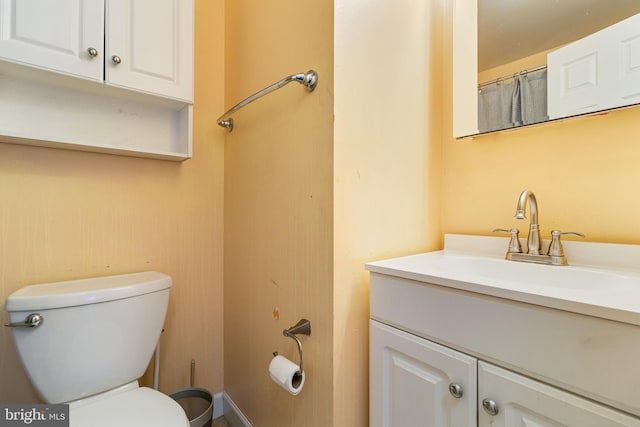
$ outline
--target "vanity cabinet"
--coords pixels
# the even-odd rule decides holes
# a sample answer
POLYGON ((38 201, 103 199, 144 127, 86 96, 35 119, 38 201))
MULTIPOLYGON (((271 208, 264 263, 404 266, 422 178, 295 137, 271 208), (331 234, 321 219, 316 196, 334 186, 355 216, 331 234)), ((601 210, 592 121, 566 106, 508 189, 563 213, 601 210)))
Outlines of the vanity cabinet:
POLYGON ((473 426, 476 422, 476 370, 477 360, 472 357, 372 320, 370 324, 370 390, 370 426, 375 427, 426 426, 435 427, 458 426, 473 426))
POLYGON ((191 157, 194 47, 193 0, 0 0, 0 92, 0 141, 5 142, 173 160, 182 160, 191 157))
POLYGON ((588 427, 640 427, 640 420, 559 389, 485 362, 478 361, 478 392, 481 408, 478 413, 478 427, 487 427, 536 426, 543 427, 565 426, 588 427), (498 414, 490 415, 483 405, 496 408, 498 414))
MULTIPOLYGON (((371 272, 370 369, 370 425, 391 427, 418 426, 512 427, 519 426, 554 427, 640 427, 640 399, 635 386, 640 376, 637 359, 639 353, 640 330, 638 326, 510 300, 381 273, 392 269, 368 265, 371 272), (448 388, 451 384, 460 386, 463 393, 458 399, 448 388)), ((398 275, 417 277, 415 270, 398 275)))
POLYGON ((371 392, 370 426, 375 427, 418 426, 440 427, 459 426, 498 427, 533 426, 540 427, 569 426, 584 427, 631 427, 640 426, 640 420, 577 396, 475 358, 465 354, 376 321, 370 320, 370 388, 371 392))
POLYGON ((120 87, 189 102, 193 102, 193 5, 191 0, 61 0, 53 2, 49 0, 32 0, 26 1, 0 0, 1 21, 0 58, 25 65, 101 82, 120 87))

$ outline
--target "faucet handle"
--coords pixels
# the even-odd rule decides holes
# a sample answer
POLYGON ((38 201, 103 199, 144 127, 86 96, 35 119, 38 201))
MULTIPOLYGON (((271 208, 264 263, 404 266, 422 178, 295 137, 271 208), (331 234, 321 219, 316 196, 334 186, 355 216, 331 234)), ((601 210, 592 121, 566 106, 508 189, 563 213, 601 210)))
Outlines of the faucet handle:
POLYGON ((519 238, 519 231, 517 228, 507 229, 498 228, 493 230, 493 232, 502 232, 511 234, 511 240, 510 238, 508 253, 522 253, 522 249, 519 238))
POLYGON ((547 255, 559 257, 563 257, 564 255, 563 247, 561 241, 561 236, 570 234, 571 235, 575 235, 584 238, 585 236, 584 234, 577 232, 562 232, 558 230, 552 230, 551 235, 552 239, 548 249, 547 255))

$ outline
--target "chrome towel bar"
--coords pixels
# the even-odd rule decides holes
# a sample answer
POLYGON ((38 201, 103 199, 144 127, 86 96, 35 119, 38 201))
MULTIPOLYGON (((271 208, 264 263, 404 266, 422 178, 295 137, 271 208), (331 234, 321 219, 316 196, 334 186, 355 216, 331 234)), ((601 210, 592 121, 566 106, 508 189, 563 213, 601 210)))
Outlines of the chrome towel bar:
POLYGON ((307 91, 312 92, 316 88, 318 80, 318 75, 314 70, 310 70, 306 73, 295 74, 287 77, 257 92, 243 100, 230 109, 217 119, 217 124, 222 127, 226 128, 230 131, 232 131, 234 127, 234 123, 233 119, 229 117, 231 114, 257 99, 274 91, 286 85, 291 82, 296 81, 306 87, 307 91))

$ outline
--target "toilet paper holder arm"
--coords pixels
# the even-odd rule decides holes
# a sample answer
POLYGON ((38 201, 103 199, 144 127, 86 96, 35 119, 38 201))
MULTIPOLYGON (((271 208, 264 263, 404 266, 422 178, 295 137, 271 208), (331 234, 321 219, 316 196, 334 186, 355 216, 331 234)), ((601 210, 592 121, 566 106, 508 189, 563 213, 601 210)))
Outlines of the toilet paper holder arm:
POLYGON ((309 320, 305 319, 301 319, 297 324, 287 329, 283 330, 283 335, 286 336, 301 334, 309 336, 311 333, 311 324, 309 320))
POLYGON ((304 372, 303 367, 303 361, 302 344, 300 340, 296 335, 299 334, 310 336, 311 334, 311 324, 309 320, 305 319, 301 319, 297 324, 287 329, 283 330, 283 335, 290 338, 294 339, 297 345, 299 353, 300 362, 299 366, 301 375, 304 372))

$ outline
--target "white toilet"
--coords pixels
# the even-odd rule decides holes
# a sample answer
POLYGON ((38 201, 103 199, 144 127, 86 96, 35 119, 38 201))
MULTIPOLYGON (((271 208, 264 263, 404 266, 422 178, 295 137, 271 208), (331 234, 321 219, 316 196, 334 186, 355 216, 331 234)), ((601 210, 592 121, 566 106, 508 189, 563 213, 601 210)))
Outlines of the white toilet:
POLYGON ((14 339, 20 358, 31 381, 46 403, 69 403, 70 427, 145 427, 189 427, 189 421, 180 405, 168 396, 155 390, 139 386, 137 381, 144 373, 151 358, 163 326, 172 282, 169 276, 155 271, 28 286, 18 290, 7 298, 5 307, 9 314, 14 339))

